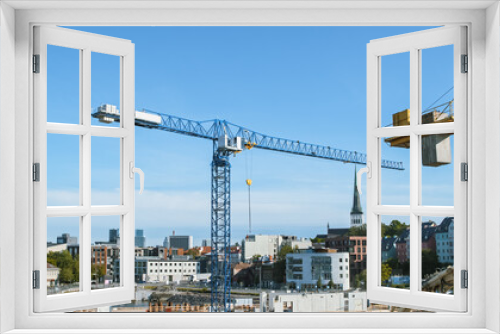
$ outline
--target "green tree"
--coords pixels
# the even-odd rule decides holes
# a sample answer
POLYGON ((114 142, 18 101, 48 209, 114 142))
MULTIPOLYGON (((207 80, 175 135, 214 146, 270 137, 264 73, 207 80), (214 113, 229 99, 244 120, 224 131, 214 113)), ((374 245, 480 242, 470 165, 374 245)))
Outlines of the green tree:
POLYGON ((287 245, 282 246, 278 253, 278 257, 277 259, 278 261, 282 260, 286 260, 286 255, 290 253, 293 253, 293 250, 291 246, 287 244, 287 245))
POLYGON ((47 262, 59 268, 60 269, 58 281, 62 283, 68 283, 75 282, 79 281, 79 263, 78 259, 74 259, 68 251, 64 250, 65 251, 55 252, 52 251, 47 254, 47 262))
POLYGON ((362 224, 364 225, 357 227, 355 226, 350 228, 349 231, 349 236, 366 236, 366 224, 362 224))
POLYGON ((432 274, 436 272, 436 269, 440 266, 436 252, 433 251, 429 249, 425 249, 423 250, 422 251, 422 275, 424 276, 432 274))
POLYGON ((333 289, 334 285, 334 283, 331 279, 328 284, 329 289, 333 289))
POLYGON ((286 273, 286 255, 290 253, 293 253, 293 248, 289 245, 286 245, 282 246, 277 255, 276 262, 275 260, 274 266, 274 270, 273 275, 274 281, 278 283, 282 283, 285 281, 286 273))
POLYGON ((323 288, 323 284, 321 278, 318 278, 317 283, 317 288, 319 289, 323 288))
POLYGON ((79 259, 78 257, 74 260, 73 271, 73 282, 78 282, 79 280, 79 259))
POLYGON ((381 278, 382 284, 385 280, 386 282, 390 277, 392 273, 392 269, 387 263, 383 263, 382 265, 381 272, 381 278))
POLYGON ((106 266, 103 264, 93 264, 91 268, 92 268, 92 275, 97 278, 97 282, 101 282, 101 278, 105 276, 106 274, 106 266))
POLYGON ((367 275, 367 271, 365 270, 364 269, 361 273, 356 275, 355 278, 356 287, 359 288, 363 287, 366 288, 367 275))
POLYGON ((59 281, 63 283, 69 283, 73 282, 73 278, 74 278, 73 272, 71 268, 66 267, 66 268, 61 269, 59 273, 59 281))
POLYGON ((388 225, 382 223, 381 229, 382 235, 383 236, 391 237, 396 236, 400 236, 409 226, 405 223, 403 223, 398 220, 392 220, 390 224, 388 225))
POLYGON ((314 238, 310 238, 311 242, 314 243, 321 243, 325 242, 325 239, 324 238, 320 238, 316 237, 314 238))

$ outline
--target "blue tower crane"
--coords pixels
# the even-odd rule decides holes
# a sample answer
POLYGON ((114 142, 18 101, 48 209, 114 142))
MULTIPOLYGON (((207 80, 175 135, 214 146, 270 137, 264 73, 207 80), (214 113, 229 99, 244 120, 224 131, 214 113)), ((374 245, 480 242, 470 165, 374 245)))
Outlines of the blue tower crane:
MULTIPOLYGON (((229 122, 225 120, 216 119, 205 121, 196 121, 143 109, 135 113, 135 125, 147 128, 161 130, 211 140, 213 144, 213 159, 211 165, 212 180, 211 195, 211 312, 230 312, 231 296, 230 249, 231 231, 230 160, 230 156, 252 147, 310 157, 319 158, 347 163, 366 164, 366 155, 358 152, 337 149, 327 146, 304 143, 299 141, 269 136, 229 122)), ((119 110, 114 106, 107 104, 99 106, 92 116, 106 123, 119 122, 120 118, 119 110)), ((398 170, 404 170, 403 163, 386 160, 382 160, 381 167, 398 170)))

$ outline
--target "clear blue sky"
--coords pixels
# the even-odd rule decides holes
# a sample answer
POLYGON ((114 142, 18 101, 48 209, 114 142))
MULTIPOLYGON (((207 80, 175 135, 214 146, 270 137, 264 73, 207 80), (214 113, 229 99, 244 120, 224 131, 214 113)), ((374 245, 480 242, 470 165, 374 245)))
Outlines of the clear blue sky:
MULTIPOLYGON (((79 27, 74 29, 127 39, 136 44, 136 107, 198 120, 221 118, 266 134, 366 153, 366 45, 370 40, 425 29, 421 27, 79 27)), ((254 149, 232 158, 232 241, 240 241, 248 232, 248 215, 246 178, 252 178, 252 232, 258 234, 284 234, 310 237, 326 232, 326 225, 348 227, 352 201, 354 165, 254 149)), ((206 140, 136 127, 136 165, 146 173, 145 195, 136 195, 136 227, 144 230, 148 245, 162 244, 163 238, 173 233, 193 235, 196 244, 210 237, 210 169, 212 143, 206 140)), ((51 47, 49 51, 49 116, 49 121, 78 122, 78 51, 51 47)), ((75 205, 78 201, 78 137, 49 135, 49 205, 75 205)), ((93 204, 117 204, 119 181, 119 143, 117 139, 97 138, 92 143, 93 204)), ((384 125, 392 123, 392 113, 409 108, 409 58, 403 54, 383 58, 382 104, 384 125)), ((423 51, 423 104, 426 108, 453 86, 452 66, 449 62, 451 47, 423 51)), ((92 106, 96 107, 102 103, 119 104, 119 63, 116 56, 92 54, 92 106)), ((423 168, 423 203, 430 205, 453 205, 451 165, 438 168, 423 168)), ((408 171, 383 171, 382 204, 409 204, 408 171)), ((49 219, 48 238, 53 241, 63 232, 78 234, 77 224, 66 218, 49 219)), ((92 241, 107 240, 107 229, 116 227, 118 219, 101 219, 93 225, 92 241)), ((383 144, 384 158, 401 161, 408 167, 409 150, 390 148, 383 144)), ((453 95, 452 90, 441 101, 448 101, 453 95)), ((362 195, 362 204, 365 209, 366 198, 362 195)))

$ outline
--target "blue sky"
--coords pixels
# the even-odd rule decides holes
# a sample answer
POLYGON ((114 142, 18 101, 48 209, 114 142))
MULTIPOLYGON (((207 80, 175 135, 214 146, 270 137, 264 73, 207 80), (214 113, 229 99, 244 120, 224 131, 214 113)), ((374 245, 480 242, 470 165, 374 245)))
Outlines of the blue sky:
MULTIPOLYGON (((127 39, 136 44, 136 107, 198 120, 221 118, 266 134, 366 153, 366 45, 370 40, 425 29, 421 27, 79 27, 74 29, 127 39)), ((252 178, 252 232, 259 234, 285 234, 311 237, 326 231, 326 225, 342 227, 348 226, 353 190, 354 165, 252 149, 232 158, 232 239, 239 242, 248 232, 248 214, 246 178, 252 178)), ((210 167, 212 147, 211 141, 155 130, 136 127, 136 163, 146 174, 145 194, 136 196, 136 227, 144 230, 148 245, 161 244, 164 237, 173 233, 194 235, 195 244, 210 236, 210 167)), ((78 51, 49 47, 48 120, 58 122, 78 122, 78 51)), ((78 138, 60 135, 49 135, 49 205, 71 205, 78 203, 78 138)), ((117 139, 97 138, 92 143, 92 204, 117 204, 119 193, 119 143, 117 139)), ((382 121, 384 125, 392 123, 392 113, 409 108, 409 66, 408 55, 385 56, 382 62, 382 121)), ((449 61, 451 46, 423 51, 423 107, 429 106, 453 85, 452 67, 449 61)), ((116 56, 92 54, 92 106, 103 103, 119 104, 119 63, 116 56)), ((427 205, 453 205, 451 164, 443 167, 423 169, 423 202, 427 205)), ((382 204, 409 204, 408 170, 402 172, 389 170, 383 172, 382 204)), ((107 239, 107 229, 116 227, 117 219, 101 219, 93 225, 92 241, 107 239)), ((77 233, 77 227, 70 228, 64 218, 49 223, 49 241, 63 232, 77 233)), ((390 148, 383 144, 384 158, 401 161, 408 167, 409 150, 390 148)), ((452 90, 440 102, 451 100, 452 90)), ((362 205, 366 208, 363 194, 362 205)))

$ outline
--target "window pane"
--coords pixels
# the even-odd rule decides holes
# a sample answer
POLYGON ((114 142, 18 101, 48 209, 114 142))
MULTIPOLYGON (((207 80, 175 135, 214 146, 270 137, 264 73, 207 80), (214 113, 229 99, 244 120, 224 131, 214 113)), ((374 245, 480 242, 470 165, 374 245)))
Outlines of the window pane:
POLYGON ((91 225, 91 272, 92 278, 91 286, 92 290, 115 287, 120 286, 120 233, 121 216, 92 216, 91 225))
POLYGON ((79 242, 80 228, 80 217, 48 217, 47 223, 47 295, 77 292, 80 291, 79 279, 80 267, 79 242))
POLYGON ((422 272, 422 283, 421 287, 422 291, 450 294, 454 293, 454 217, 421 217, 422 231, 422 260, 421 264, 422 272))
POLYGON ((80 178, 80 152, 79 154, 80 141, 79 136, 71 135, 51 134, 47 134, 47 206, 76 206, 80 204, 79 194, 80 178))
POLYGON ((388 287, 409 289, 410 283, 410 220, 409 216, 381 216, 381 234, 382 238, 381 243, 381 285, 388 287))
POLYGON ((405 167, 404 171, 382 168, 381 171, 381 180, 380 184, 381 190, 381 205, 410 205, 410 172, 409 168, 410 164, 410 150, 404 147, 409 144, 409 137, 393 137, 391 138, 382 138, 380 143, 381 147, 381 155, 383 159, 402 162, 405 167))
POLYGON ((92 205, 117 205, 121 204, 120 158, 121 146, 120 147, 121 139, 119 138, 97 137, 93 136, 91 141, 92 187, 92 205))
POLYGON ((47 122, 80 124, 80 50, 57 46, 47 45, 47 122))
POLYGON ((92 52, 91 59, 92 66, 91 79, 91 97, 92 113, 99 112, 99 118, 92 117, 91 125, 118 127, 120 126, 119 118, 120 104, 121 78, 120 73, 120 57, 100 53, 92 52))
POLYGON ((410 113, 409 109, 410 105, 410 56, 408 51, 404 53, 382 56, 381 61, 381 127, 402 126, 410 124, 410 113))
POLYGON ((454 206, 454 163, 453 159, 454 143, 454 134, 438 134, 438 135, 421 136, 422 158, 422 188, 421 201, 422 205, 439 206, 454 206))
POLYGON ((444 46, 421 50, 421 95, 422 101, 421 105, 422 111, 422 124, 440 123, 454 121, 453 105, 454 93, 454 74, 453 69, 454 63, 453 56, 453 45, 444 46))

